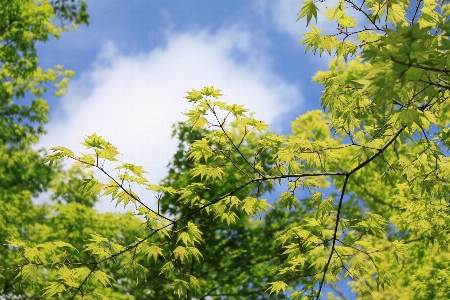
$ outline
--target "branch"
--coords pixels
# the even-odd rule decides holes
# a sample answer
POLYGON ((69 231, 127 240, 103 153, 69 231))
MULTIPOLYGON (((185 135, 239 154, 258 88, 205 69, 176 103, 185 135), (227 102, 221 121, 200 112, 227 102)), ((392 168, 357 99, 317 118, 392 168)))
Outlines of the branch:
MULTIPOLYGON (((262 173, 257 170, 247 159, 242 153, 230 137, 227 133, 225 129, 223 127, 223 123, 221 123, 214 109, 208 104, 210 110, 214 115, 218 123, 221 130, 225 135, 232 145, 233 147, 239 154, 242 158, 256 173, 262 177, 264 177, 262 173)), ((239 144, 240 145, 242 144, 242 140, 239 144)))
POLYGON ((109 178, 129 196, 135 200, 144 207, 150 211, 170 222, 173 222, 173 220, 168 218, 156 211, 155 211, 143 203, 140 199, 136 197, 132 194, 126 189, 125 189, 121 183, 117 182, 117 180, 104 170, 103 167, 98 166, 98 164, 94 164, 83 161, 80 159, 76 157, 72 156, 67 156, 81 163, 95 167, 101 171, 109 178))
POLYGON ((325 266, 324 271, 319 287, 317 298, 315 299, 319 300, 320 296, 324 283, 327 271, 331 262, 332 257, 335 251, 335 246, 336 246, 338 226, 340 218, 341 210, 346 187, 350 176, 365 166, 377 157, 389 147, 397 138, 406 127, 405 125, 393 136, 392 136, 382 148, 365 161, 361 163, 352 170, 344 174, 345 178, 340 197, 339 204, 337 211, 336 219, 333 237, 333 242, 331 251, 327 262, 325 266))
MULTIPOLYGON (((159 214, 158 215, 170 222, 162 227, 154 230, 153 232, 143 239, 136 243, 115 254, 96 262, 90 273, 79 286, 73 295, 71 299, 73 299, 98 265, 133 249, 150 238, 158 232, 175 224, 181 221, 228 197, 233 195, 239 191, 253 183, 276 179, 308 177, 327 176, 345 176, 344 186, 341 193, 333 238, 333 246, 326 266, 323 272, 324 274, 321 281, 317 299, 319 299, 321 289, 322 289, 325 277, 333 254, 335 250, 335 246, 337 238, 338 225, 340 218, 341 209, 346 186, 349 177, 354 173, 369 163, 384 151, 400 134, 406 126, 403 126, 379 151, 350 171, 345 173, 337 172, 308 173, 298 174, 291 174, 259 178, 253 179, 239 186, 211 202, 206 204, 175 220, 169 219, 159 214)), ((124 190, 134 199, 146 207, 141 201, 129 193, 113 178, 102 168, 92 164, 86 163, 98 168, 103 172, 124 190)), ((242 157, 244 155, 237 149, 236 149, 242 157)), ((152 210, 148 208, 152 212, 157 213, 152 210)), ((245 161, 248 162, 244 157, 245 161)), ((258 174, 263 175, 258 172, 258 174)))
POLYGON ((338 223, 339 223, 341 210, 344 196, 346 187, 350 174, 347 174, 342 188, 336 218, 335 227, 333 237, 333 242, 331 252, 330 254, 327 262, 324 269, 322 278, 319 287, 318 294, 316 298, 318 300, 319 300, 321 292, 325 279, 326 274, 327 272, 334 252, 337 239, 338 223))
POLYGON ((368 159, 360 164, 352 170, 346 174, 351 175, 362 168, 373 160, 388 148, 397 138, 406 127, 406 125, 403 125, 397 132, 394 136, 391 137, 388 141, 379 151, 374 154, 368 159))

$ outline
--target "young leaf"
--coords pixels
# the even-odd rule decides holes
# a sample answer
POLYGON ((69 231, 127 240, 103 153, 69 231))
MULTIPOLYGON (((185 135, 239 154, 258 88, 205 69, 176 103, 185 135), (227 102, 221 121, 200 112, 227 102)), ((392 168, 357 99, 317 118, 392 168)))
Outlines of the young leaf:
POLYGON ((317 23, 317 13, 318 9, 313 0, 308 0, 306 1, 305 1, 299 13, 299 17, 298 17, 297 21, 301 19, 306 16, 307 20, 307 24, 306 25, 307 27, 313 15, 317 23))
POLYGON ((277 295, 281 290, 284 292, 286 291, 287 285, 285 282, 281 281, 275 281, 277 282, 272 282, 268 283, 268 285, 272 285, 266 290, 269 290, 270 294, 271 294, 275 292, 277 295))

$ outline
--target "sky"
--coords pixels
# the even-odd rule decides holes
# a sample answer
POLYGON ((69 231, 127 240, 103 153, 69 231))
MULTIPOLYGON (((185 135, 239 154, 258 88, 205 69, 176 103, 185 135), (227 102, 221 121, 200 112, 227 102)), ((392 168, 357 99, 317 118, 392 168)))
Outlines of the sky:
MULTIPOLYGON (((223 101, 245 105, 256 117, 272 125, 270 129, 278 133, 289 133, 291 122, 298 116, 311 109, 320 109, 321 87, 310 80, 316 71, 327 68, 330 57, 306 54, 304 45, 299 45, 302 33, 306 32, 306 20, 296 22, 300 5, 298 1, 212 1, 139 1, 114 1, 96 0, 87 2, 91 25, 64 34, 60 39, 37 45, 41 66, 50 67, 59 64, 77 73, 69 85, 68 93, 60 98, 48 97, 51 106, 50 123, 45 127, 48 133, 42 137, 38 147, 63 146, 76 151, 83 151, 82 142, 85 136, 97 133, 117 147, 124 161, 143 166, 151 182, 158 183, 166 174, 166 167, 175 151, 177 141, 171 138, 172 124, 186 119, 182 113, 192 106, 184 97, 189 90, 212 86, 223 90, 223 101)), ((114 205, 106 198, 95 207, 101 211, 115 210, 114 205)), ((139 196, 154 202, 154 196, 148 193, 139 196)), ((333 24, 322 23, 325 28, 333 24)))
MULTIPOLYGON (((90 26, 80 26, 77 30, 66 33, 58 40, 54 39, 38 46, 41 67, 51 67, 58 64, 76 72, 76 76, 70 81, 68 93, 60 98, 49 96, 48 101, 52 108, 46 134, 42 137, 38 147, 62 146, 81 152, 83 138, 96 132, 117 147, 124 161, 143 166, 151 182, 158 183, 166 174, 166 167, 175 151, 177 141, 171 138, 172 124, 186 119, 182 112, 190 108, 189 102, 183 98, 188 90, 212 86, 221 89, 225 95, 221 100, 231 103, 243 104, 259 118, 272 125, 270 129, 278 133, 289 134, 292 120, 309 110, 320 109, 321 86, 312 82, 311 78, 317 71, 326 69, 331 57, 305 53, 305 45, 299 45, 301 34, 307 31, 305 20, 296 22, 302 1, 285 0, 281 1, 260 0, 256 1, 158 0, 87 0, 90 26)), ((95 206, 100 211, 118 211, 108 198, 95 206)), ((137 190, 141 198, 154 204, 154 195, 137 190)), ((327 23, 319 15, 319 26, 332 31, 336 25, 327 23)))

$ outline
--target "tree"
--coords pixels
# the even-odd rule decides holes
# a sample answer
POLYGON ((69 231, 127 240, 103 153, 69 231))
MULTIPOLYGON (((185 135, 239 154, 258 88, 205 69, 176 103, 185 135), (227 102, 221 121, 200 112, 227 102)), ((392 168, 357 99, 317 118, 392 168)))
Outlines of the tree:
MULTIPOLYGON (((1 1, 0 6, 0 169, 0 237, 2 241, 13 236, 26 239, 29 228, 33 226, 33 221, 43 220, 46 208, 33 206, 32 198, 47 189, 56 171, 43 164, 45 157, 44 151, 35 151, 31 147, 44 132, 43 126, 48 120, 47 114, 49 107, 42 98, 46 91, 47 86, 53 87, 56 95, 62 95, 66 89, 68 80, 74 73, 70 71, 64 71, 61 66, 44 70, 38 66, 38 59, 35 47, 36 43, 45 41, 51 37, 58 38, 63 31, 69 29, 67 24, 62 23, 65 28, 55 25, 52 20, 59 15, 60 22, 73 21, 72 25, 88 23, 85 2, 54 1, 50 3, 46 1, 16 0, 14 1, 1 1)), ((13 283, 15 275, 2 268, 0 279, 0 290, 3 295, 23 294, 24 288, 13 283)), ((12 265, 16 260, 10 248, 2 243, 0 254, 1 265, 12 265)))
MULTIPOLYGON (((141 223, 131 214, 101 214, 91 209, 98 200, 98 195, 81 195, 78 190, 83 179, 91 175, 79 166, 74 166, 67 170, 60 167, 44 165, 45 155, 43 150, 36 151, 32 147, 45 131, 43 127, 48 120, 47 114, 50 108, 44 98, 48 87, 52 88, 58 97, 66 91, 68 80, 75 74, 59 65, 44 71, 39 65, 38 54, 35 47, 37 43, 47 41, 50 37, 57 38, 65 32, 81 24, 88 24, 87 7, 85 1, 61 0, 47 1, 17 0, 0 2, 0 76, 1 80, 0 89, 0 179, 0 237, 2 241, 8 240, 15 245, 22 245, 22 241, 42 247, 25 251, 26 256, 32 259, 23 265, 20 251, 16 251, 3 242, 0 251, 0 299, 41 299, 48 277, 52 278, 58 274, 49 268, 47 273, 41 273, 36 264, 27 264, 35 259, 46 261, 47 257, 38 255, 36 251, 41 248, 53 253, 51 265, 61 261, 68 262, 68 258, 86 260, 90 256, 83 252, 79 253, 69 245, 82 245, 86 235, 94 234, 94 230, 84 227, 89 224, 98 233, 104 235, 116 235, 119 242, 124 244, 133 242, 134 236, 144 234, 139 231, 141 223), (49 202, 42 205, 34 205, 33 200, 40 192, 53 191, 49 202), (18 281, 21 275, 30 280, 22 282, 18 281)), ((131 299, 126 294, 96 286, 103 294, 114 299, 131 299)), ((121 272, 115 268, 110 272, 119 280, 121 272)))
MULTIPOLYGON (((322 10, 328 20, 337 22, 337 32, 324 34, 312 25, 303 42, 306 48, 335 56, 328 70, 317 74, 313 79, 324 86, 322 101, 323 111, 311 111, 293 121, 291 136, 282 136, 269 132, 266 124, 251 117, 243 106, 221 102, 221 91, 212 87, 189 91, 186 97, 195 106, 186 113, 187 121, 177 127, 175 133, 180 139, 179 150, 170 166, 168 177, 159 186, 146 181, 142 167, 119 161, 117 148, 96 134, 88 136, 83 143, 90 152, 77 157, 70 149, 59 146, 46 158, 50 165, 67 157, 88 168, 96 168, 110 177, 109 182, 101 182, 93 177, 84 179, 80 189, 84 195, 111 195, 115 203, 134 206, 146 221, 134 240, 126 240, 120 231, 91 233, 82 247, 82 233, 73 241, 61 236, 59 241, 41 243, 8 239, 11 251, 21 252, 15 265, 23 282, 28 283, 43 272, 46 277, 42 294, 47 297, 92 298, 111 292, 132 293, 130 279, 140 278, 153 283, 139 290, 135 297, 162 298, 173 292, 179 297, 236 296, 251 298, 321 298, 326 286, 334 286, 337 282, 348 281, 354 293, 363 298, 449 298, 449 268, 447 263, 449 234, 448 198, 449 192, 449 100, 448 39, 450 7, 446 1, 365 1, 360 3, 344 0, 329 9, 324 2, 306 0, 299 14, 308 23, 322 10), (158 208, 149 207, 135 192, 137 184, 159 193, 158 208), (118 175, 114 176, 103 166, 105 162, 117 165, 118 175), (270 190, 279 194, 273 203, 262 198, 270 190), (71 248, 83 250, 93 257, 88 259, 71 248), (59 252, 54 249, 66 247, 68 252, 59 252)), ((84 222, 94 217, 82 213, 84 222)))

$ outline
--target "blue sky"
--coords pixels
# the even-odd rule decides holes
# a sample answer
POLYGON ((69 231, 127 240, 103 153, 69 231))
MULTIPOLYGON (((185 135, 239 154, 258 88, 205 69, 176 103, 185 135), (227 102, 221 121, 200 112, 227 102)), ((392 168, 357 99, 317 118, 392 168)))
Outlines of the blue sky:
MULTIPOLYGON (((272 125, 271 129, 279 133, 290 133, 290 123, 299 115, 311 109, 320 109, 321 86, 311 82, 311 78, 317 70, 326 68, 330 58, 305 54, 305 46, 299 45, 300 35, 306 31, 306 20, 296 21, 301 2, 297 1, 125 1, 88 0, 90 17, 90 27, 80 26, 77 30, 66 33, 58 40, 52 40, 37 47, 42 67, 50 67, 58 64, 75 71, 76 75, 69 85, 69 92, 61 98, 48 98, 52 109, 46 135, 41 139, 40 146, 48 148, 59 145, 82 152, 80 143, 85 136, 96 132, 116 146, 123 155, 123 160, 142 166, 148 171, 149 180, 156 183, 165 176, 165 168, 175 150, 176 141, 171 138, 171 124, 184 119, 182 112, 191 107, 184 97, 191 88, 199 89, 211 85, 222 90, 225 95, 222 100, 232 103, 243 103, 260 118, 272 125)), ((102 211, 115 209, 106 199, 96 207, 102 211)), ((321 23, 326 27, 333 25, 321 23)))
MULTIPOLYGON (((225 96, 222 100, 232 103, 244 104, 260 118, 273 125, 271 129, 279 133, 290 133, 290 122, 308 110, 321 109, 320 103, 321 87, 310 80, 318 70, 326 69, 330 58, 305 53, 305 46, 299 45, 300 35, 306 31, 306 20, 296 21, 302 1, 244 1, 230 0, 226 1, 138 0, 88 0, 90 19, 90 27, 80 26, 77 30, 64 34, 60 40, 52 40, 37 47, 42 67, 50 67, 58 64, 75 71, 76 75, 69 85, 69 92, 61 98, 48 97, 52 109, 46 135, 41 140, 39 146, 50 148, 54 146, 63 146, 82 152, 80 143, 85 136, 96 132, 116 146, 123 155, 123 160, 142 166, 149 172, 148 179, 156 183, 165 176, 165 168, 175 150, 176 141, 171 139, 171 124, 184 119, 182 112, 191 107, 184 97, 191 88, 199 89, 210 85, 222 89, 225 96)), ((101 211, 115 210, 108 198, 95 207, 101 211)), ((319 25, 328 30, 336 29, 334 24, 325 23, 319 18, 319 25)), ((140 191, 141 198, 155 199, 153 195, 140 191)))

